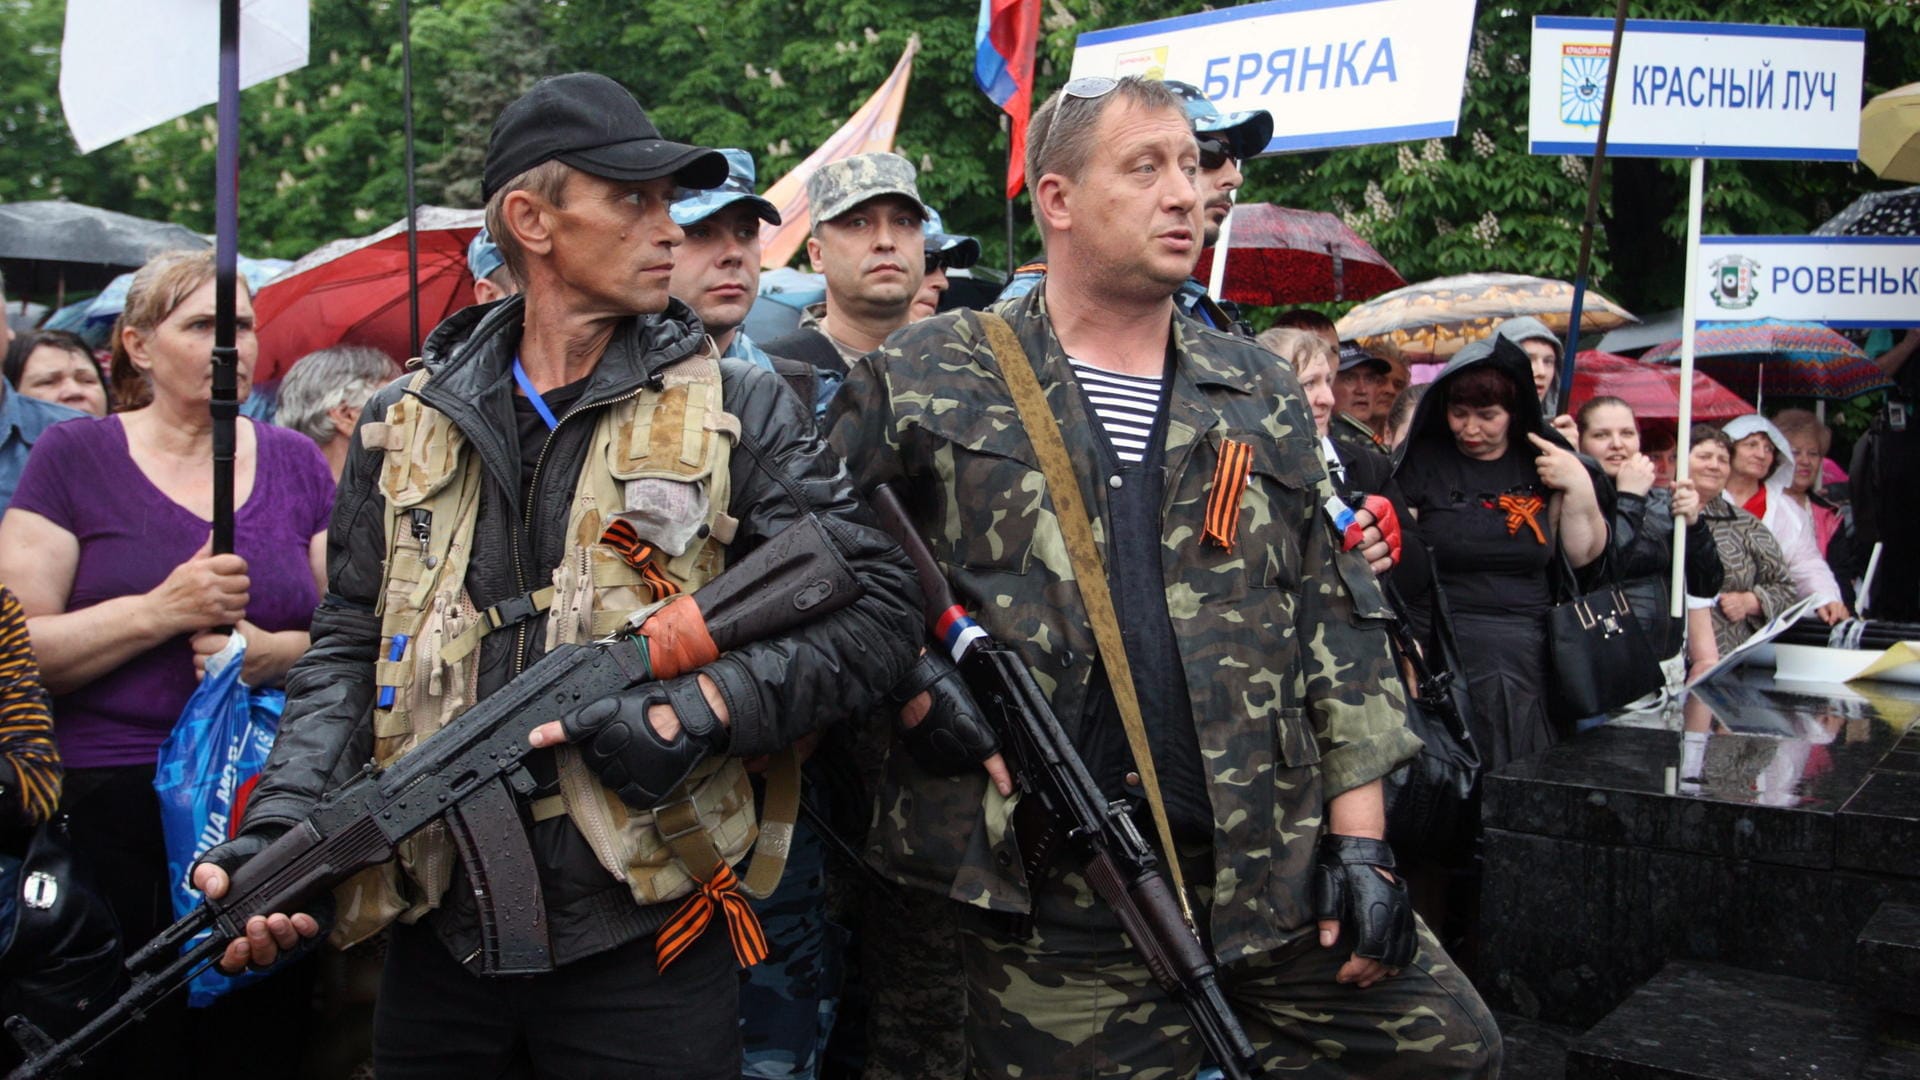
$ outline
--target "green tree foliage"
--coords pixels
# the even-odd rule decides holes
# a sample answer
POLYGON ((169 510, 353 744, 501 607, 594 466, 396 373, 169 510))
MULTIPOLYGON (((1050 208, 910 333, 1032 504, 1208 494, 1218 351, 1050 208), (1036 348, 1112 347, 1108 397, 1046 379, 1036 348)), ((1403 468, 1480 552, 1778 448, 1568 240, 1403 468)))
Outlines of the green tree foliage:
MULTIPOLYGON (((420 0, 412 6, 421 201, 476 206, 487 131, 498 109, 540 75, 579 69, 603 71, 632 88, 668 136, 752 150, 765 184, 792 167, 845 120, 885 77, 913 34, 921 42, 896 147, 923 168, 922 191, 954 228, 981 236, 989 266, 1005 261, 1005 136, 998 112, 971 83, 975 3, 968 0, 420 0)), ((1411 280, 1481 269, 1570 276, 1576 263, 1588 161, 1526 154, 1527 37, 1534 14, 1611 15, 1608 0, 1503 0, 1481 4, 1458 135, 1448 139, 1292 155, 1248 163, 1245 199, 1337 211, 1411 280)), ((251 254, 295 256, 333 237, 373 231, 404 213, 397 0, 313 0, 311 65, 243 95, 242 246, 251 254)), ((65 197, 211 229, 212 119, 210 108, 81 158, 59 115, 56 85, 63 0, 0 0, 0 200, 65 197)), ((1632 309, 1654 311, 1674 303, 1685 209, 1685 162, 1620 159, 1610 163, 1595 261, 1596 285, 1632 309)), ((1822 164, 1713 162, 1709 167, 1708 232, 1804 232, 1879 182, 1862 168, 1822 164)), ((1869 94, 1906 81, 1920 9, 1908 0, 1638 0, 1632 16, 1867 28, 1869 94)), ((1065 80, 1076 36, 1086 31, 1190 12, 1210 5, 1184 0, 1047 0, 1038 87, 1042 96, 1065 80)), ((1032 255, 1038 244, 1021 204, 1016 255, 1032 255)))

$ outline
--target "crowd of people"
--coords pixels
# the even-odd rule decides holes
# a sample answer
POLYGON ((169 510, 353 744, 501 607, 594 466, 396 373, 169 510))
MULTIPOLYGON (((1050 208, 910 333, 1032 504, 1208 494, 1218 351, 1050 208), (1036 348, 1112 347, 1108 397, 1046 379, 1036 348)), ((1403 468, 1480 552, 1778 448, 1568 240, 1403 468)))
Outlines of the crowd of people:
MULTIPOLYGON (((1600 719, 1554 714, 1546 622, 1556 602, 1616 583, 1673 689, 1802 598, 1829 624, 1851 617, 1872 541, 1890 541, 1873 613, 1911 619, 1916 600, 1886 482, 1910 452, 1903 426, 1869 437, 1860 519, 1820 419, 1800 409, 1694 426, 1687 448, 1610 396, 1559 407, 1562 343, 1538 318, 1513 318, 1413 386, 1404 358, 1345 341, 1318 311, 1285 311, 1260 335, 1190 276, 1273 123, 1264 113, 1222 115, 1194 88, 1136 79, 1075 79, 1035 111, 1025 161, 1045 256, 1016 275, 989 316, 944 303, 948 274, 979 259, 978 241, 946 233, 906 158, 880 152, 827 163, 808 180, 808 258, 826 293, 790 333, 756 343, 743 327, 759 293, 761 224, 780 223, 747 151, 668 141, 617 83, 578 73, 543 81, 500 115, 485 158, 486 227, 468 249, 476 303, 436 328, 415 365, 351 345, 302 357, 272 392, 272 422, 238 421, 232 552, 212 552, 212 257, 162 254, 137 272, 103 360, 70 334, 28 331, 7 344, 0 414, 0 833, 13 842, 61 811, 131 951, 175 918, 154 785, 156 755, 213 654, 243 635, 246 683, 287 689, 279 739, 242 820, 191 872, 207 896, 364 764, 389 765, 554 649, 637 626, 653 649, 694 660, 536 731, 522 810, 541 880, 547 973, 489 978, 475 886, 443 831, 407 840, 397 863, 308 909, 253 920, 221 966, 289 969, 223 998, 208 1021, 149 1023, 119 1046, 110 1068, 290 1074, 312 1045, 369 1035, 313 1027, 314 941, 323 935, 379 968, 369 1051, 379 1075, 951 1076, 1192 1074, 1208 1064, 1186 1013, 1150 974, 1085 870, 1024 818, 1000 743, 948 649, 985 633, 1029 668, 1101 793, 1158 852, 1264 1068, 1320 1075, 1497 1076, 1501 1034, 1470 982, 1473 904, 1409 899, 1424 853, 1387 845, 1385 779, 1420 750, 1386 622, 1400 620, 1429 661, 1456 654, 1484 769, 1537 753, 1600 719), (861 595, 849 606, 719 652, 685 596, 807 516, 821 519, 861 595), (961 607, 928 639, 921 580, 865 503, 890 483, 961 607), (1685 537, 1685 617, 1670 616, 1676 530, 1685 537), (1041 438, 1018 387, 1032 381, 1058 434, 1041 438), (750 889, 768 847, 785 867, 772 891, 750 889)), ((243 283, 237 333, 242 398, 259 351, 243 283)), ((1880 359, 1907 399, 1916 391, 1912 335, 1880 359)))

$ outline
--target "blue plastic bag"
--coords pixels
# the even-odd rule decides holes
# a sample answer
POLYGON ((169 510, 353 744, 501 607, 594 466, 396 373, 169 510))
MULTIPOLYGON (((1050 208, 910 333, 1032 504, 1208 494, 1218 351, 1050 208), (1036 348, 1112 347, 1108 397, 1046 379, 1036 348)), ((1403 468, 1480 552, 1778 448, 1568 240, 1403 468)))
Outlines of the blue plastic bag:
MULTIPOLYGON (((159 797, 175 918, 190 914, 204 899, 189 883, 187 873, 201 854, 230 837, 234 830, 237 798, 259 776, 271 749, 286 698, 281 690, 250 688, 240 681, 245 649, 244 637, 234 633, 225 648, 207 660, 207 674, 188 701, 160 753, 154 786, 159 797)), ((189 983, 189 1004, 194 1007, 207 1007, 221 994, 262 977, 265 973, 247 972, 232 978, 208 967, 189 983)))

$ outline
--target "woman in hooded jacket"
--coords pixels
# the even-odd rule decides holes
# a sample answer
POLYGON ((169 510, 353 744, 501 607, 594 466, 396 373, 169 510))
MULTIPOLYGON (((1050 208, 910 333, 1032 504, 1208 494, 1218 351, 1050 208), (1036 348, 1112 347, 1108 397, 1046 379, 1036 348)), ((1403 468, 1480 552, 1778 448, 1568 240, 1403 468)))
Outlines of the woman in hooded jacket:
POLYGON ((1800 597, 1815 597, 1815 612, 1829 625, 1850 617, 1839 586, 1819 549, 1811 516, 1786 490, 1793 474, 1793 449, 1782 433, 1769 421, 1756 413, 1731 419, 1722 429, 1733 445, 1731 469, 1722 497, 1752 514, 1769 528, 1784 554, 1800 597))
POLYGON ((1448 619, 1457 640, 1473 709, 1472 733, 1487 769, 1546 748, 1556 739, 1548 714, 1547 618, 1556 598, 1556 562, 1561 553, 1576 571, 1595 564, 1606 552, 1612 490, 1596 466, 1581 459, 1543 420, 1527 355, 1512 340, 1496 337, 1466 347, 1448 364, 1419 403, 1406 443, 1399 449, 1395 473, 1421 539, 1432 554, 1439 603, 1431 615, 1448 619))
POLYGON ((1679 654, 1684 643, 1684 621, 1669 616, 1675 519, 1686 521, 1685 587, 1689 596, 1714 597, 1722 588, 1724 572, 1711 530, 1699 519, 1700 497, 1692 480, 1678 480, 1671 489, 1655 487, 1656 467, 1642 451, 1638 425, 1630 406, 1619 397, 1601 396, 1587 401, 1576 414, 1580 452, 1596 460, 1614 484, 1617 499, 1608 539, 1615 572, 1656 656, 1664 661, 1679 654))

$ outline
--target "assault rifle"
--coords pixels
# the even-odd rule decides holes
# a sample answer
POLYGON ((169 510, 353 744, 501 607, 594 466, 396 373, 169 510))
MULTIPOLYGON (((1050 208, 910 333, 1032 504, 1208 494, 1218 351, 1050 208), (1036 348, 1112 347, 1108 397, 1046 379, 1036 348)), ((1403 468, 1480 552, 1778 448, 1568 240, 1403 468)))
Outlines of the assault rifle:
MULTIPOLYGON (((5 1026, 28 1056, 8 1080, 52 1077, 84 1064, 84 1058, 217 960, 253 915, 299 911, 355 873, 394 858, 396 844, 439 820, 447 823, 478 901, 482 935, 481 970, 488 974, 530 974, 552 969, 542 892, 515 795, 530 796, 537 784, 526 766, 531 731, 601 697, 682 672, 657 670, 644 637, 627 632, 589 645, 561 645, 382 771, 370 766, 318 802, 307 817, 234 871, 226 896, 206 902, 145 945, 126 962, 133 982, 120 999, 57 1044, 22 1016, 10 1017, 5 1026)), ((811 515, 791 525, 691 595, 717 648, 723 652, 811 621, 854 602, 862 591, 821 520, 811 515)))
POLYGON ((1063 841, 1091 886, 1115 913, 1127 937, 1158 985, 1185 1008, 1209 1055, 1229 1080, 1240 1080, 1261 1074, 1253 1045, 1220 990, 1214 964, 1193 927, 1188 924, 1153 851, 1138 832, 1124 803, 1106 801, 1026 666, 1013 649, 996 642, 966 616, 895 490, 882 484, 869 495, 880 524, 896 539, 915 566, 925 597, 927 622, 938 647, 948 648, 976 702, 984 709, 1000 738, 1021 798, 1013 819, 1028 883, 1042 881, 1063 841))

